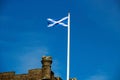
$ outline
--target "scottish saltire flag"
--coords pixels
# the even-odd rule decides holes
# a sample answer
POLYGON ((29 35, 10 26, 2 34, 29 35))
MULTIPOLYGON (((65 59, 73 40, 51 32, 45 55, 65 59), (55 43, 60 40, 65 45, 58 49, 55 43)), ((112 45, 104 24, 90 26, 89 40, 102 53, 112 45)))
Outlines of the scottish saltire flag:
POLYGON ((50 22, 48 25, 48 27, 52 27, 57 24, 61 25, 65 27, 69 26, 68 25, 68 24, 63 23, 63 21, 68 19, 68 15, 67 17, 65 17, 57 21, 50 18, 46 19, 50 22))
POLYGON ((52 27, 58 24, 64 26, 65 28, 66 26, 68 30, 66 31, 68 32, 67 36, 68 34, 67 39, 68 37, 67 42, 67 79, 65 80, 69 80, 70 70, 70 13, 68 13, 68 16, 63 18, 59 20, 54 20, 50 18, 46 19, 50 22, 48 25, 48 27, 52 27), (67 24, 65 24, 65 22, 63 21, 67 20, 67 24))

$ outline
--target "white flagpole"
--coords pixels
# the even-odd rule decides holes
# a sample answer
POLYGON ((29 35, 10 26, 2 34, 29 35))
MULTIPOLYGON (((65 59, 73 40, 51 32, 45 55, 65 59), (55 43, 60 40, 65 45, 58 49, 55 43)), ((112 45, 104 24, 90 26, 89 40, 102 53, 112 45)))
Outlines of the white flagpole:
POLYGON ((70 13, 68 13, 68 28, 67 39, 68 37, 67 46, 67 80, 69 80, 70 72, 70 13))

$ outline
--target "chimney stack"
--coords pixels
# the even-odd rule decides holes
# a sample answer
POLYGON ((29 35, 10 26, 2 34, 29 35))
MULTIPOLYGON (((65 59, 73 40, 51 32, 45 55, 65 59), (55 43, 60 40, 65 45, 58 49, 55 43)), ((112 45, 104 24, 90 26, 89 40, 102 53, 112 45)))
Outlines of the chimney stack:
POLYGON ((50 80, 51 78, 51 70, 52 58, 51 56, 43 56, 42 59, 41 64, 42 62, 42 72, 43 76, 42 74, 42 80, 50 80))

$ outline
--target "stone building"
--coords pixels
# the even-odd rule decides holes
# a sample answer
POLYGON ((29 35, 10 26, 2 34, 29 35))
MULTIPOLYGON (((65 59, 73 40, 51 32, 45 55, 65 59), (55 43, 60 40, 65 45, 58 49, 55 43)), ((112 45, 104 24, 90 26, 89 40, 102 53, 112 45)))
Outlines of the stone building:
POLYGON ((42 66, 42 68, 40 69, 32 69, 28 71, 28 74, 15 74, 15 72, 6 72, 0 73, 0 80, 63 80, 59 77, 55 77, 54 74, 55 73, 51 70, 52 58, 49 56, 45 56, 43 57, 42 58, 42 62, 41 60, 42 66))
POLYGON ((71 78, 68 80, 77 80, 77 78, 71 78))

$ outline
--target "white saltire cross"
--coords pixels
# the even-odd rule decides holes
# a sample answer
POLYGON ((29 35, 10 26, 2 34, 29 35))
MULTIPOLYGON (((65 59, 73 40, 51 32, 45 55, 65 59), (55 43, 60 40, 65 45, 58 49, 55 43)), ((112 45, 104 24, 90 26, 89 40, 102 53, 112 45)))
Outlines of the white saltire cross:
POLYGON ((67 19, 69 18, 67 17, 65 17, 57 21, 54 20, 49 18, 46 20, 53 22, 47 26, 50 27, 51 27, 57 24, 59 24, 66 27, 69 25, 66 24, 61 22, 67 19))

